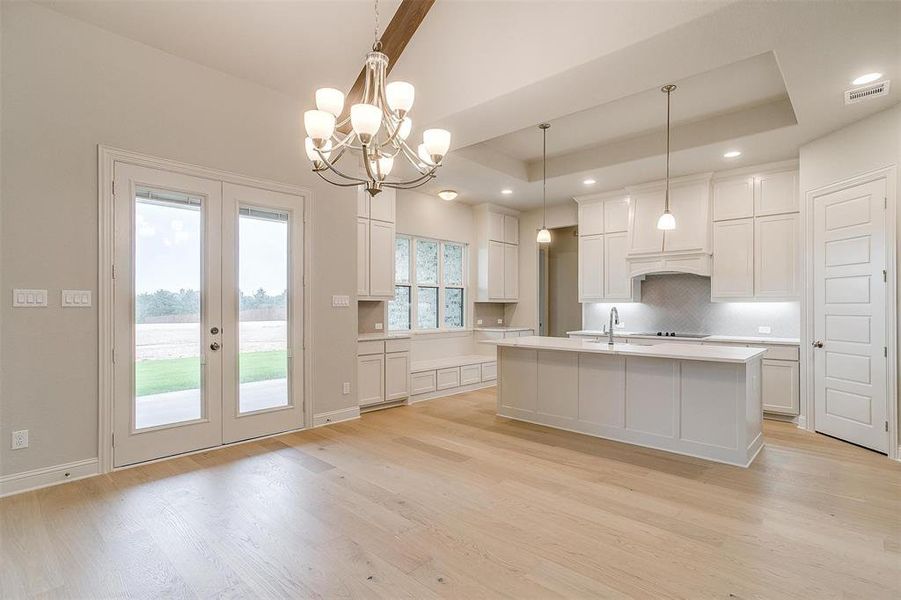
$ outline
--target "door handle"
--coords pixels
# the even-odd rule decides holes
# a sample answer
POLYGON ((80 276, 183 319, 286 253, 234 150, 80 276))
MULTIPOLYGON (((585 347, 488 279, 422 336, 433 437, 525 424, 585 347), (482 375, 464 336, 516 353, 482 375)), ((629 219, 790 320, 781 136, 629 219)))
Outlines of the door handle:
POLYGON ((221 347, 221 346, 218 342, 214 342, 210 344, 210 349, 214 351, 218 351, 221 347))
POLYGON ((823 348, 824 345, 822 341, 816 341, 812 343, 812 346, 815 348, 823 348))

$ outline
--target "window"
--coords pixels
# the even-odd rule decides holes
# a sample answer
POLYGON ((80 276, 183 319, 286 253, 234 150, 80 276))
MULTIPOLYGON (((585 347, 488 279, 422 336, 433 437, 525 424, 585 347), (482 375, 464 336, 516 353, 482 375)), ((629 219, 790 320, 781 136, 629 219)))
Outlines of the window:
POLYGON ((397 235, 395 246, 395 299, 390 302, 388 308, 388 330, 438 330, 463 328, 465 323, 465 244, 422 238, 409 237, 397 235))

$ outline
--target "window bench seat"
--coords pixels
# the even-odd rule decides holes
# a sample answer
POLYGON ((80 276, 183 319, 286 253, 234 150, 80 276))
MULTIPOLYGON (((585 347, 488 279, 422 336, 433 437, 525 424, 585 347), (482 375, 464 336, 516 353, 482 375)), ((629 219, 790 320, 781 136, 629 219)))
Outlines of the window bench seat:
POLYGON ((431 360, 412 362, 411 367, 411 403, 473 390, 495 385, 497 375, 496 357, 483 355, 460 355, 431 360))

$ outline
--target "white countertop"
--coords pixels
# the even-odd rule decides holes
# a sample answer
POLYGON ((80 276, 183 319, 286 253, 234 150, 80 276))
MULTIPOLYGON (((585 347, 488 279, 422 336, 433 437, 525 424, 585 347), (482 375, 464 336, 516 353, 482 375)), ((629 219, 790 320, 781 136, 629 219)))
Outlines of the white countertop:
MULTIPOLYGON (((745 343, 752 344, 756 343, 774 345, 800 345, 800 338, 793 338, 758 336, 745 336, 713 335, 703 338, 690 338, 668 337, 652 335, 644 335, 620 331, 615 331, 613 337, 627 337, 639 339, 654 339, 682 341, 733 343, 745 343)), ((567 332, 567 335, 575 335, 591 337, 597 337, 606 336, 607 334, 600 330, 580 330, 567 332)))
POLYGON ((358 334, 358 341, 380 341, 396 339, 410 339, 411 335, 408 333, 392 333, 378 333, 358 334))
POLYGON ((685 344, 677 342, 664 342, 651 346, 623 343, 617 343, 611 348, 607 343, 578 339, 533 336, 497 340, 497 347, 508 347, 534 349, 647 357, 734 363, 745 363, 760 357, 765 353, 765 349, 761 348, 692 344, 685 344))
POLYGON ((529 331, 533 329, 529 327, 496 326, 490 326, 488 327, 478 326, 474 328, 474 331, 501 332, 529 331))

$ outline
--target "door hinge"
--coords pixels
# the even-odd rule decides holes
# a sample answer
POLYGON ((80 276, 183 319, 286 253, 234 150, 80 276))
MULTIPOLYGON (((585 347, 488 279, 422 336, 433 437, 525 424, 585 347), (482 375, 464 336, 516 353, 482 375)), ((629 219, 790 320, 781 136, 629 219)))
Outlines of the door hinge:
POLYGON ((112 447, 115 447, 115 435, 114 431, 111 435, 111 441, 112 447))
POLYGON ((884 428, 887 433, 889 430, 889 425, 888 421, 885 421, 884 424, 884 428))
POLYGON ((111 267, 111 275, 112 279, 116 279, 116 268, 114 264, 111 267))
POLYGON ((887 357, 887 347, 884 346, 884 357, 887 357))
POLYGON ((883 277, 883 281, 886 282, 887 282, 887 272, 888 271, 884 270, 882 272, 883 277))

